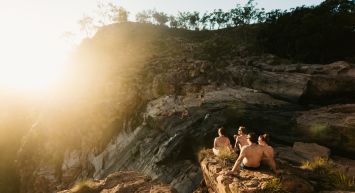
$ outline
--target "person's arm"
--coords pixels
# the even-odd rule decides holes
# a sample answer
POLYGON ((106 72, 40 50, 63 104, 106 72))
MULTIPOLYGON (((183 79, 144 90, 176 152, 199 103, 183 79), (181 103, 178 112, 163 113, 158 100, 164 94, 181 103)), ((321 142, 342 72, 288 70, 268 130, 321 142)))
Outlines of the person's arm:
POLYGON ((276 163, 274 157, 274 152, 272 148, 272 152, 269 154, 264 152, 265 157, 266 155, 268 165, 269 165, 275 174, 278 175, 279 173, 276 168, 276 163))
POLYGON ((242 161, 245 157, 245 148, 242 148, 241 152, 232 169, 231 172, 239 172, 240 170, 240 165, 242 162, 242 161))
POLYGON ((235 143, 234 148, 240 147, 238 145, 239 141, 239 137, 237 135, 235 138, 235 143))

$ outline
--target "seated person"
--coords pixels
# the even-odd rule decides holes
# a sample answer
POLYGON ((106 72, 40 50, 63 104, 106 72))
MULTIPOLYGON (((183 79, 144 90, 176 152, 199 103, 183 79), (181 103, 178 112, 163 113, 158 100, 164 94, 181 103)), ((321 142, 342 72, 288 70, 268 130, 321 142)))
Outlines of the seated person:
POLYGON ((272 147, 268 145, 269 137, 269 135, 267 134, 263 134, 258 137, 258 144, 263 147, 264 147, 265 155, 262 159, 262 163, 267 165, 270 166, 273 171, 277 174, 278 174, 277 170, 276 169, 276 163, 274 157, 274 151, 272 147))
POLYGON ((238 135, 234 135, 235 141, 235 143, 234 148, 238 150, 239 152, 244 146, 249 145, 247 138, 247 134, 246 130, 244 126, 240 126, 238 130, 238 135))
POLYGON ((226 138, 226 133, 224 128, 222 127, 218 129, 218 134, 219 136, 215 138, 214 142, 213 153, 217 156, 221 156, 227 154, 227 155, 230 154, 232 149, 229 138, 227 136, 226 138))
POLYGON ((244 146, 241 150, 240 154, 233 167, 232 170, 228 171, 227 174, 232 174, 240 171, 240 169, 247 169, 254 170, 259 169, 261 161, 264 157, 265 156, 267 157, 266 151, 265 147, 256 144, 258 139, 256 135, 252 133, 247 136, 248 141, 251 145, 244 146))

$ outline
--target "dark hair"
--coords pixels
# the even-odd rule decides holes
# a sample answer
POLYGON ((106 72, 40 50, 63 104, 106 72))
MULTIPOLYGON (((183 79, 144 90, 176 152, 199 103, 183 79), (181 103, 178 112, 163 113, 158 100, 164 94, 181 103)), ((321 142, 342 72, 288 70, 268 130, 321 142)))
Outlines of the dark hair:
POLYGON ((267 143, 269 142, 269 135, 268 134, 264 134, 259 136, 261 140, 267 143))
POLYGON ((240 126, 238 130, 241 130, 242 132, 242 133, 246 134, 247 132, 246 128, 244 126, 240 126))
POLYGON ((256 134, 254 133, 249 133, 247 138, 253 143, 257 143, 258 139, 256 134))
POLYGON ((221 134, 225 136, 226 135, 226 131, 225 128, 221 127, 217 130, 219 130, 221 134))

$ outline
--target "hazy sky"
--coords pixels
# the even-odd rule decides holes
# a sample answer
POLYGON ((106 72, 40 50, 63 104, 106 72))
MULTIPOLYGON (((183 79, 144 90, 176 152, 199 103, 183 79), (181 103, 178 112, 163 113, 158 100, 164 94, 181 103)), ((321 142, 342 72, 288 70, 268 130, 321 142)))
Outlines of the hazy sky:
MULTIPOLYGON (((226 10, 230 9, 236 5, 237 3, 243 5, 248 1, 246 0, 174 0, 116 0, 116 2, 131 11, 136 12, 143 9, 152 8, 156 8, 157 10, 161 10, 168 13, 176 13, 179 11, 194 10, 202 12, 220 8, 226 10)), ((310 5, 319 4, 323 0, 255 0, 259 7, 265 8, 266 10, 279 9, 287 9, 298 6, 303 5, 310 5)))
MULTIPOLYGON (((74 31, 78 30, 77 21, 85 14, 91 15, 96 6, 98 0, 0 0, 0 22, 2 26, 2 30, 5 29, 11 34, 21 34, 23 29, 30 34, 42 32, 41 37, 53 39, 53 35, 58 36, 65 31, 74 31)), ((124 7, 131 12, 132 17, 137 12, 146 9, 151 9, 156 8, 157 10, 166 12, 171 14, 175 14, 179 11, 194 10, 202 12, 219 8, 227 10, 233 7, 238 3, 243 5, 248 0, 162 0, 114 0, 115 3, 124 7)), ((286 9, 304 4, 309 5, 319 4, 323 0, 255 0, 259 7, 263 7, 268 10, 275 9, 286 9)))

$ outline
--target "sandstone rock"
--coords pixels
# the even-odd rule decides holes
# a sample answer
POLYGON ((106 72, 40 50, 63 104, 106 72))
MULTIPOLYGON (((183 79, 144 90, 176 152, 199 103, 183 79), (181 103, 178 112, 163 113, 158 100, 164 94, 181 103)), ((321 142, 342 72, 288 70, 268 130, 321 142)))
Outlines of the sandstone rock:
POLYGON ((221 193, 233 193, 246 192, 244 193, 276 191, 276 187, 279 191, 283 190, 283 191, 299 193, 309 193, 314 192, 314 187, 306 180, 299 176, 295 175, 282 175, 279 182, 281 184, 275 184, 270 187, 268 184, 273 183, 270 181, 279 181, 273 175, 270 171, 264 170, 253 171, 247 170, 241 170, 239 174, 235 176, 229 176, 222 173, 232 168, 233 164, 223 165, 223 162, 213 155, 213 153, 205 153, 206 157, 200 162, 205 182, 210 192, 221 193), (222 168, 221 173, 216 171, 220 171, 215 168, 222 168))
POLYGON ((286 161, 291 163, 293 164, 297 164, 299 165, 306 161, 306 159, 297 154, 293 151, 292 147, 276 147, 274 148, 275 154, 275 159, 280 160, 286 161))
POLYGON ((281 182, 283 187, 286 191, 296 193, 310 193, 314 192, 314 188, 313 187, 309 182, 304 179, 301 178, 301 177, 289 175, 284 175, 283 177, 282 175, 281 182))
POLYGON ((330 149, 323 146, 321 146, 315 143, 309 143, 296 142, 293 146, 293 150, 295 153, 308 160, 314 160, 318 158, 321 158, 328 159, 330 154, 330 149))

